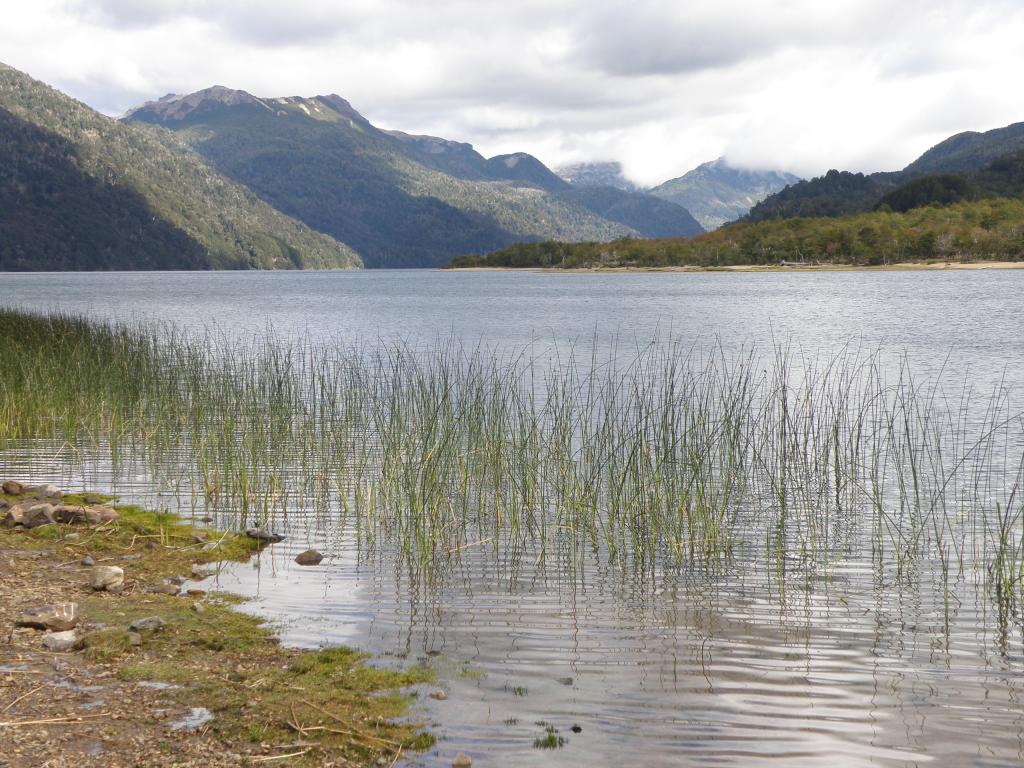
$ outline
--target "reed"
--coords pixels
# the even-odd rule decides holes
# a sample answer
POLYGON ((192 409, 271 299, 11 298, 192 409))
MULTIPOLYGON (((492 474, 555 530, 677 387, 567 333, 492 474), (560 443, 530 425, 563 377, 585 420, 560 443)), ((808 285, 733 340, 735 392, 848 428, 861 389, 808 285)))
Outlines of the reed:
POLYGON ((905 578, 921 562, 937 563, 945 581, 973 573, 1001 601, 1017 604, 1024 572, 1021 493, 1024 426, 1004 382, 988 393, 916 379, 909 365, 844 348, 828 358, 809 357, 782 343, 762 354, 755 350, 696 349, 667 339, 627 352, 614 345, 606 356, 569 354, 542 365, 531 348, 514 354, 444 342, 418 350, 406 345, 345 346, 266 337, 243 343, 210 333, 187 334, 171 326, 115 324, 2 310, 0 324, 7 371, 0 386, 0 445, 58 445, 118 466, 142 468, 187 505, 219 512, 222 523, 313 521, 352 529, 363 548, 388 547, 418 574, 438 574, 469 551, 492 553, 497 563, 556 558, 577 573, 589 557, 647 577, 667 568, 710 572, 754 562, 781 576, 794 569, 825 568, 864 552, 886 578, 905 578))

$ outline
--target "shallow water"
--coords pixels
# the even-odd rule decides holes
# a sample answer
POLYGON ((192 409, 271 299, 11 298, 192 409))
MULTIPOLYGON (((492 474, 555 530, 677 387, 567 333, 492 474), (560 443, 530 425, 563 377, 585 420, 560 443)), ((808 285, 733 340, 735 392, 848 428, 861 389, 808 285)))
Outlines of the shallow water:
MULTIPOLYGON (((763 562, 742 562, 712 577, 698 572, 664 571, 633 578, 595 554, 583 555, 570 573, 566 559, 504 561, 485 543, 465 549, 459 562, 432 583, 412 578, 386 544, 362 553, 351 535, 311 516, 308 527, 292 511, 287 539, 250 564, 229 568, 217 578, 223 586, 257 597, 252 609, 283 622, 285 640, 302 645, 351 643, 398 665, 424 659, 437 669, 447 700, 422 699, 415 714, 433 723, 442 741, 416 762, 440 767, 464 750, 480 765, 636 766, 715 765, 1018 765, 1024 757, 1024 645, 1018 616, 1003 616, 971 568, 944 584, 938 563, 923 559, 899 579, 889 564, 877 565, 857 535, 826 570, 790 563, 787 579, 763 562), (311 545, 328 555, 318 568, 301 568, 291 558, 311 545), (561 748, 543 751, 533 746, 549 724, 567 741, 561 748)), ((616 334, 622 347, 670 335, 691 343, 739 347, 775 337, 815 355, 849 343, 894 356, 905 353, 919 372, 973 382, 983 392, 1002 377, 1012 386, 1024 381, 1024 313, 1015 298, 1024 288, 1024 272, 939 273, 560 275, 403 272, 384 273, 0 275, 2 301, 9 305, 109 317, 158 319, 244 338, 264 332, 368 344, 399 338, 418 344, 447 338, 509 350, 533 344, 554 362, 576 344, 605 343, 616 334)), ((119 491, 129 499, 175 508, 193 505, 130 464, 113 467, 102 453, 38 446, 4 454, 2 474, 119 491)))

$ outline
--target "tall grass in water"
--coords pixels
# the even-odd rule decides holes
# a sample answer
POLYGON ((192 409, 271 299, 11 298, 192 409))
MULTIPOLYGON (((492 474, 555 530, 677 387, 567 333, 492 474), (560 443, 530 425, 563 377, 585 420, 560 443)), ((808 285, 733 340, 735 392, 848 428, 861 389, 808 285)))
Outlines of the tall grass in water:
POLYGON ((856 548, 868 548, 876 562, 902 575, 923 559, 938 562, 947 579, 975 572, 1000 596, 1017 598, 1024 569, 1021 481, 1024 426, 1002 387, 987 395, 916 381, 907 365, 885 368, 877 357, 843 350, 830 359, 807 359, 783 345, 758 353, 698 352, 668 341, 625 354, 539 365, 527 358, 446 344, 424 352, 396 345, 354 348, 267 339, 241 344, 209 334, 186 334, 168 326, 102 324, 75 318, 0 311, 6 371, 0 389, 0 441, 48 440, 102 449, 114 457, 130 456, 201 504, 232 511, 240 525, 310 508, 352 527, 366 546, 383 541, 424 571, 442 568, 470 548, 488 548, 504 561, 567 555, 572 563, 593 556, 645 573, 672 566, 716 570, 739 558, 762 561, 777 570, 830 565, 856 548))

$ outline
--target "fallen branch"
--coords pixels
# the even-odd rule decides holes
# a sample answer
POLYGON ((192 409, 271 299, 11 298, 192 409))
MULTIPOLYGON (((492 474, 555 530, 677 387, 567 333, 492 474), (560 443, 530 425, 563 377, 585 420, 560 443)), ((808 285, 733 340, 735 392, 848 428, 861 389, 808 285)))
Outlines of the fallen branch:
POLYGON ((72 723, 79 722, 83 720, 110 716, 109 712, 95 714, 58 717, 45 719, 16 721, 0 722, 0 727, 14 727, 62 723, 72 723))
POLYGON ((42 689, 43 686, 39 686, 18 697, 11 702, 2 710, 0 710, 0 714, 5 713, 13 707, 19 702, 36 692, 42 689))
POLYGON ((273 756, 264 756, 252 758, 252 761, 256 763, 261 763, 301 756, 309 752, 311 748, 307 747, 306 749, 292 753, 273 756))

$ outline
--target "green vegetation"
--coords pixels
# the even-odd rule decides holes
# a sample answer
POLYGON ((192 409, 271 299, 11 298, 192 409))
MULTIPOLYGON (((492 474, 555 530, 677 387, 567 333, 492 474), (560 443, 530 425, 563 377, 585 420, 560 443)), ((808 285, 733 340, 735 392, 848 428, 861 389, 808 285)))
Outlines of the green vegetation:
POLYGON ((108 325, 7 311, 0 313, 0 339, 18 370, 0 385, 0 440, 66 446, 118 464, 131 457, 172 488, 201 489, 197 504, 232 509, 237 526, 271 516, 286 525, 290 508, 319 509, 356 533, 361 548, 387 547, 409 570, 410 577, 442 578, 467 550, 490 552, 502 564, 553 560, 570 575, 590 556, 647 581, 667 567, 716 572, 737 560, 786 573, 796 561, 806 568, 826 568, 852 551, 869 551, 882 579, 905 579, 921 561, 939 563, 946 579, 969 570, 1008 603, 1018 598, 1024 574, 1020 449, 1022 421, 1001 389, 985 397, 967 390, 947 391, 937 381, 916 381, 906 366, 888 367, 874 357, 843 353, 832 359, 802 359, 783 346, 758 354, 697 353, 668 343, 654 344, 628 359, 564 359, 554 368, 540 368, 526 355, 507 358, 448 345, 417 352, 400 347, 353 349, 262 341, 240 346, 165 329, 108 325))
POLYGON ((171 134, 153 128, 118 123, 11 68, 0 64, 0 270, 61 269, 143 269, 352 268, 360 265, 359 257, 348 247, 269 207, 251 192, 217 172, 171 134))
POLYGON ((571 244, 552 242, 518 244, 483 257, 465 256, 452 260, 450 267, 573 268, 600 267, 652 267, 685 266, 710 268, 740 265, 776 265, 780 263, 874 265, 896 264, 924 260, 1019 260, 1024 257, 1024 200, 993 199, 955 204, 947 207, 930 206, 899 213, 880 211, 836 218, 808 218, 769 220, 753 224, 738 223, 691 239, 645 240, 628 239, 606 243, 571 244))
POLYGON ((560 749, 569 741, 564 737, 560 735, 558 729, 554 726, 541 721, 535 724, 544 727, 544 735, 535 739, 532 746, 537 749, 560 749))

